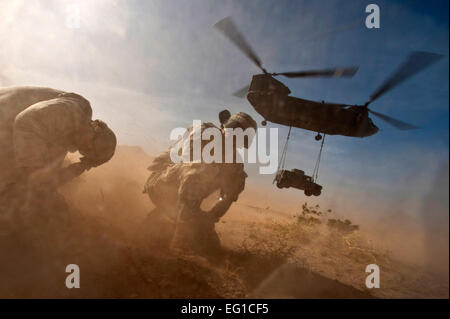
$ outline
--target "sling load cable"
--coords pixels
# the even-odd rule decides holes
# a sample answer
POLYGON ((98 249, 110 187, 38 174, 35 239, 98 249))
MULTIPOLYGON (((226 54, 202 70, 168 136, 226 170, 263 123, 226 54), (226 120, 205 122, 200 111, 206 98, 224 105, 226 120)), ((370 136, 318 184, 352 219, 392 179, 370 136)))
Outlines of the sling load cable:
POLYGON ((326 135, 324 134, 321 144, 320 150, 318 156, 313 172, 312 176, 313 182, 316 182, 318 178, 318 176, 320 164, 321 157, 323 148, 326 135))
MULTIPOLYGON (((280 161, 277 169, 277 173, 273 181, 274 184, 277 179, 278 173, 281 170, 279 169, 284 169, 286 157, 288 143, 290 136, 292 126, 290 126, 289 129, 285 144, 283 149, 280 161)), ((281 175, 280 178, 282 177, 281 175)))

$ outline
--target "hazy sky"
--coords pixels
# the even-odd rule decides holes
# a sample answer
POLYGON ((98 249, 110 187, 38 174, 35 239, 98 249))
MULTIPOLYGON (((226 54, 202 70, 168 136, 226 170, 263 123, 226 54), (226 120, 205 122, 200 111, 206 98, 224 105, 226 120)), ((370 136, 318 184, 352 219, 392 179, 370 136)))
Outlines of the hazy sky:
MULTIPOLYGON (((233 97, 231 93, 249 82, 258 69, 212 26, 223 17, 232 16, 262 60, 267 69, 273 71, 286 71, 358 64, 360 68, 354 79, 281 79, 292 90, 292 95, 310 99, 350 103, 364 103, 369 96, 411 51, 422 50, 445 54, 442 60, 373 103, 373 109, 418 125, 422 130, 405 132, 397 130, 374 118, 381 131, 377 135, 362 139, 328 135, 324 151, 320 178, 327 201, 338 202, 351 197, 362 206, 375 202, 386 209, 400 198, 406 210, 416 210, 435 178, 438 167, 448 166, 449 99, 448 46, 448 1, 319 1, 315 0, 281 1, 119 1, 103 0, 67 1, 59 0, 21 1, 0 0, 0 86, 31 85, 48 86, 82 94, 92 102, 95 117, 105 119, 117 133, 120 143, 138 145, 151 152, 167 148, 170 130, 178 126, 189 126, 192 119, 216 121, 217 113, 226 106, 232 111, 245 111, 254 116, 258 122, 262 120, 246 100, 233 97), (365 6, 370 3, 379 4, 381 11, 381 29, 365 29, 365 6), (67 28, 68 15, 74 12, 73 4, 78 4, 81 19, 79 28, 67 28)), ((319 147, 311 132, 294 128, 288 155, 287 166, 312 171, 319 147)), ((269 190, 272 177, 251 174, 249 182, 262 179, 269 190)), ((280 127, 280 149, 288 128, 280 127)), ((297 199, 299 191, 291 190, 285 192, 297 199)), ((448 205, 448 194, 442 197, 448 205)))

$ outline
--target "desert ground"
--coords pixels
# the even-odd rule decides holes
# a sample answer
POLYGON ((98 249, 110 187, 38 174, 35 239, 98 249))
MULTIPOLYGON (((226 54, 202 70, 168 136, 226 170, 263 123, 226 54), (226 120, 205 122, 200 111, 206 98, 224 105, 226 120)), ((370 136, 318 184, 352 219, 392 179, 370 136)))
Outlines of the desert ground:
POLYGON ((297 206, 284 210, 262 205, 253 195, 251 188, 247 189, 216 227, 224 247, 220 257, 213 258, 172 251, 158 246, 149 239, 144 221, 153 206, 147 195, 142 193, 143 186, 149 174, 147 168, 153 158, 137 147, 120 146, 110 162, 85 174, 60 190, 70 207, 69 226, 62 232, 49 227, 44 231, 31 226, 28 231, 2 240, 1 245, 4 255, 0 272, 4 278, 0 290, 0 297, 48 298, 246 298, 251 297, 274 298, 449 298, 448 269, 446 274, 398 257, 390 251, 389 247, 377 245, 377 238, 370 236, 364 224, 356 225, 327 207, 322 207, 300 193, 297 206), (81 271, 81 288, 68 290, 64 285, 66 264, 78 264, 81 271), (378 264, 381 274, 380 289, 368 289, 365 284, 367 264, 378 264))

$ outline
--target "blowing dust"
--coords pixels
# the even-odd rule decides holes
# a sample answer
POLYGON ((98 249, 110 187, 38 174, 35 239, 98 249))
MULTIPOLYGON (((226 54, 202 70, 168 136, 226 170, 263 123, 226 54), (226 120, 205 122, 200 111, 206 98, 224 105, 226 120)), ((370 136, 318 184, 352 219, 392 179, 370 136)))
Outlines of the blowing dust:
POLYGON ((3 284, 0 288, 0 296, 33 298, 52 297, 145 298, 217 298, 238 297, 339 298, 448 297, 448 261, 446 266, 447 278, 442 282, 445 267, 432 267, 426 263, 431 253, 404 256, 392 253, 390 245, 406 240, 427 253, 429 227, 425 229, 410 221, 391 219, 379 224, 365 223, 361 215, 345 216, 360 225, 350 231, 338 229, 330 224, 329 219, 344 221, 343 215, 318 207, 303 206, 304 198, 290 208, 262 205, 254 185, 250 185, 218 225, 217 229, 226 253, 223 259, 213 260, 200 256, 189 256, 171 252, 148 239, 144 222, 153 205, 142 189, 149 174, 147 168, 153 159, 138 147, 119 146, 113 159, 100 167, 92 169, 60 190, 69 207, 68 222, 63 225, 50 223, 42 230, 32 227, 1 242, 3 262, 0 271, 3 284), (370 263, 379 263, 381 268, 383 289, 369 291, 364 285, 365 266, 370 263), (65 267, 69 264, 78 264, 81 270, 81 289, 67 289, 64 284, 66 276, 65 267), (319 221, 311 222, 308 216, 312 211, 321 213, 313 216, 319 221))

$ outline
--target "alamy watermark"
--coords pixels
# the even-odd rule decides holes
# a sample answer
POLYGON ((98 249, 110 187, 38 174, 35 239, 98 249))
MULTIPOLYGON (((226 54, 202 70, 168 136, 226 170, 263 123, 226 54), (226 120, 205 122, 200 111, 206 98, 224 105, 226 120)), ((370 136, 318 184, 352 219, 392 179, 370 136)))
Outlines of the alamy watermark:
POLYGON ((276 173, 278 166, 278 128, 260 128, 256 130, 250 127, 244 130, 240 127, 236 128, 225 128, 221 129, 214 126, 202 129, 202 122, 194 119, 191 131, 181 127, 173 129, 170 134, 170 139, 177 142, 170 148, 170 157, 173 163, 231 163, 235 162, 242 163, 257 163, 260 165, 259 170, 260 174, 271 174, 276 173), (244 147, 248 150, 244 151, 244 147))
POLYGON ((374 264, 369 264, 368 266, 367 264, 365 271, 370 274, 366 277, 365 286, 370 289, 375 288, 380 288, 380 270, 378 265, 374 264))
POLYGON ((367 16, 365 22, 366 27, 369 29, 375 28, 378 29, 380 28, 380 9, 378 5, 376 4, 369 4, 368 6, 367 4, 365 11, 370 14, 368 15, 367 16))
POLYGON ((80 269, 78 265, 76 264, 70 264, 66 266, 65 272, 70 274, 66 277, 65 284, 68 289, 76 288, 80 288, 80 269))

